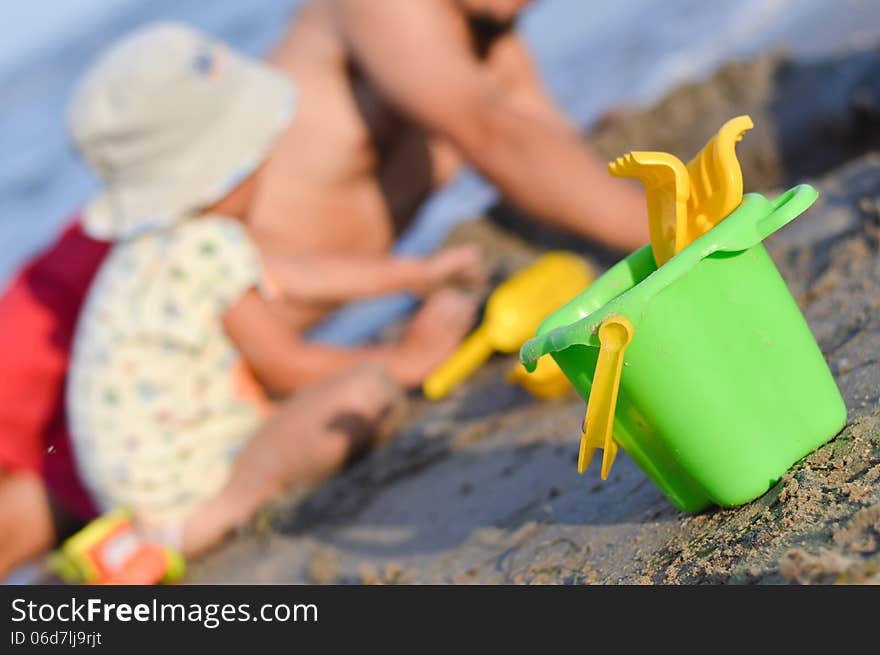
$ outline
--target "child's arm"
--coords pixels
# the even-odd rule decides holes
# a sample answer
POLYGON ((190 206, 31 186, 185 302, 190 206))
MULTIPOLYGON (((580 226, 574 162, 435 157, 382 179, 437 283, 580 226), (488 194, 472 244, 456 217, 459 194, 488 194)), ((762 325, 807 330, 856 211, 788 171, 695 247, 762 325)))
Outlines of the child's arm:
POLYGON ((272 395, 283 395, 366 362, 374 362, 384 365, 395 380, 404 387, 417 387, 431 371, 448 356, 471 326, 476 308, 476 302, 461 292, 446 290, 435 294, 412 323, 401 343, 391 346, 342 349, 323 346, 303 340, 279 317, 259 292, 252 288, 228 310, 223 319, 225 331, 264 388, 272 395))
POLYGON ((407 291, 423 295, 449 282, 457 281, 479 285, 485 277, 478 247, 467 245, 447 249, 429 258, 399 258, 387 256, 328 255, 283 255, 264 248, 264 260, 270 276, 284 299, 306 303, 335 303, 400 291, 407 291))

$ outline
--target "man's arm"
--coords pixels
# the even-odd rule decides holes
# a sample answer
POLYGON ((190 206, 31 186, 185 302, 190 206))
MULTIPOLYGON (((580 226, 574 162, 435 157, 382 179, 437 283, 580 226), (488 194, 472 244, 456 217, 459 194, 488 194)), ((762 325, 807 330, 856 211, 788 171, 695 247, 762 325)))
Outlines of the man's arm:
POLYGON ((545 87, 528 49, 515 31, 511 31, 499 37, 490 47, 486 62, 488 70, 503 88, 510 98, 510 102, 518 107, 533 120, 543 123, 549 129, 556 129, 576 136, 577 129, 554 101, 545 87))
POLYGON ((643 199, 635 187, 609 176, 604 165, 583 146, 575 130, 565 120, 537 118, 535 96, 513 92, 473 54, 465 18, 452 0, 382 0, 333 0, 336 21, 354 56, 372 80, 395 105, 425 127, 449 139, 462 154, 522 209, 561 226, 626 250, 645 244, 648 236, 643 199))

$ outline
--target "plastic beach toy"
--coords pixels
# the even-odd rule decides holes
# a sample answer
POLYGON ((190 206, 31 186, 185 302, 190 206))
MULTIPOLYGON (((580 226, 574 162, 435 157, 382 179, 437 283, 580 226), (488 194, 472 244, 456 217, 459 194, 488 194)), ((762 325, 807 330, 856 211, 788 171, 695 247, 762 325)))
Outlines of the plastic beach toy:
POLYGON ((602 480, 606 480, 619 448, 613 438, 613 422, 626 348, 633 339, 633 325, 624 316, 612 316, 603 322, 598 331, 600 346, 589 403, 582 428, 583 433, 578 458, 578 472, 582 474, 588 466, 596 449, 600 447, 604 450, 601 473, 602 480))
POLYGON ((686 167, 677 157, 663 152, 630 152, 608 165, 612 176, 639 178, 645 186, 651 241, 655 261, 661 266, 688 245, 714 227, 739 205, 743 194, 743 183, 741 169, 735 153, 735 145, 753 125, 751 118, 745 115, 729 120, 686 167))
POLYGON ((59 550, 52 554, 49 563, 53 571, 69 583, 100 584, 150 584, 174 582, 183 576, 185 569, 184 559, 171 548, 144 542, 136 532, 128 512, 121 510, 97 518, 64 542, 59 550))
POLYGON ((808 185, 799 185, 772 201, 758 194, 746 194, 740 206, 716 226, 658 268, 649 245, 616 264, 586 290, 548 318, 521 350, 521 361, 530 369, 542 355, 550 354, 588 404, 586 451, 599 445, 612 453, 618 443, 678 507, 691 513, 713 503, 725 506, 741 505, 763 494, 792 464, 834 436, 845 425, 846 409, 831 373, 799 309, 761 242, 812 205, 818 193, 808 185), (626 335, 609 334, 607 325, 627 320, 626 335), (591 433, 592 410, 603 422, 591 433), (612 425, 613 439, 609 445, 607 425, 612 425), (616 403, 607 390, 616 386, 616 403))
POLYGON ((537 398, 546 400, 562 396, 572 391, 572 386, 565 375, 551 357, 545 357, 538 361, 536 369, 532 372, 528 372, 520 362, 511 368, 506 377, 507 382, 519 384, 537 398))
MULTIPOLYGON (((443 398, 468 377, 495 352, 515 353, 548 315, 587 287, 593 277, 587 264, 574 254, 563 252, 552 252, 546 254, 499 286, 488 299, 483 322, 462 344, 454 354, 428 377, 423 386, 423 391, 428 398, 437 399, 443 398)), ((552 367, 544 371, 542 377, 530 382, 533 392, 553 395, 563 381, 564 375, 552 367)))

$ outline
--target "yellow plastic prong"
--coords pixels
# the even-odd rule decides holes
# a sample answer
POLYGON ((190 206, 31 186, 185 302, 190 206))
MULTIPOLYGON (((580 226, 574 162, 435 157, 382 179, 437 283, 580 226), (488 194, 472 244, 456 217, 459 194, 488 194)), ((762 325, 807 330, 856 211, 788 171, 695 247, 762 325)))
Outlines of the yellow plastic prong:
POLYGON ((618 450, 618 446, 612 435, 613 426, 625 350, 632 340, 634 329, 629 320, 622 316, 615 316, 605 320, 599 329, 600 350, 584 421, 578 461, 578 472, 583 473, 589 465, 596 448, 603 448, 603 455, 601 477, 604 481, 607 478, 618 450))
POLYGON ((687 239, 687 205, 690 189, 687 167, 677 158, 669 153, 636 151, 627 154, 610 163, 608 169, 613 176, 640 179, 645 187, 652 250, 658 267, 662 265, 690 243, 687 239))
POLYGON ((743 194, 743 180, 741 168, 736 155, 735 146, 742 138, 745 132, 753 127, 752 119, 746 114, 727 121, 716 134, 687 166, 690 182, 690 192, 687 202, 688 223, 686 236, 689 243, 698 238, 710 230, 728 215, 741 203, 743 194))

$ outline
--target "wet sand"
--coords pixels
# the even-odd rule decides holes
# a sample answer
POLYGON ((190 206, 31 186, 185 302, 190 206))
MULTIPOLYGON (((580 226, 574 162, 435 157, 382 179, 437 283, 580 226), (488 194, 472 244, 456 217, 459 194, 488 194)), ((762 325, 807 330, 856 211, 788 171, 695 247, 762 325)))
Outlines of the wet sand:
MULTIPOLYGON (((437 404, 414 398, 400 436, 309 495, 294 495, 265 511, 252 525, 191 567, 190 582, 327 583, 775 583, 880 582, 880 153, 874 153, 880 120, 880 54, 865 51, 806 65, 771 56, 729 66, 707 82, 679 88, 649 111, 614 116, 587 138, 609 158, 631 149, 664 149, 686 157, 696 152, 724 119, 749 112, 757 124, 739 146, 747 190, 772 194, 798 181, 811 181, 820 189, 820 199, 809 212, 766 242, 767 246, 803 310, 846 400, 850 419, 841 434, 793 467, 770 491, 756 501, 736 509, 712 509, 691 517, 678 512, 622 451, 606 483, 594 468, 579 477, 575 469, 583 402, 575 396, 543 403, 502 381, 513 358, 497 357, 448 399, 437 404)), ((524 224, 510 209, 502 208, 456 234, 486 244, 498 273, 521 267, 539 248, 566 245, 581 250, 600 268, 613 262, 609 254, 524 224)))

